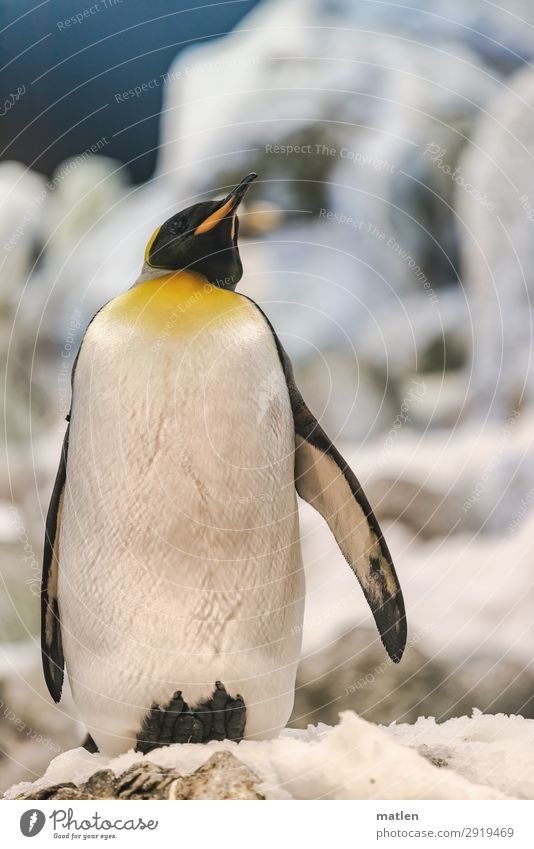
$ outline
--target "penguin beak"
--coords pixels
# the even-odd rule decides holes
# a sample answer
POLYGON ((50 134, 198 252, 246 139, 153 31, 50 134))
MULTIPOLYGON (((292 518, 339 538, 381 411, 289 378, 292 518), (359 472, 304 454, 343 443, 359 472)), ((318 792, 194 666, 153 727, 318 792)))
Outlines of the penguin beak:
POLYGON ((199 235, 208 232, 212 229, 224 219, 230 216, 234 217, 237 209, 244 197, 250 185, 259 176, 255 173, 251 172, 222 200, 220 206, 201 223, 194 231, 194 235, 199 235))
POLYGON ((252 182, 257 179, 257 173, 251 172, 232 190, 223 203, 233 202, 233 209, 235 209, 241 202, 252 182))

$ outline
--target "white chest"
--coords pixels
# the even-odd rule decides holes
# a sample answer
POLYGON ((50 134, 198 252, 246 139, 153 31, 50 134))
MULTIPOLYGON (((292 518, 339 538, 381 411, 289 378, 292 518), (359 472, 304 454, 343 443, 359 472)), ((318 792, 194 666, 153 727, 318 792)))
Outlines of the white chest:
POLYGON ((66 491, 61 529, 59 597, 65 653, 75 699, 91 721, 126 735, 150 703, 181 689, 192 702, 209 694, 217 678, 243 694, 247 702, 264 702, 250 711, 247 735, 286 721, 291 704, 303 609, 303 585, 294 484, 294 430, 286 386, 271 333, 255 309, 241 299, 221 317, 193 314, 204 309, 201 296, 168 315, 168 325, 147 326, 142 317, 125 327, 103 311, 88 331, 78 362, 74 390, 66 491))

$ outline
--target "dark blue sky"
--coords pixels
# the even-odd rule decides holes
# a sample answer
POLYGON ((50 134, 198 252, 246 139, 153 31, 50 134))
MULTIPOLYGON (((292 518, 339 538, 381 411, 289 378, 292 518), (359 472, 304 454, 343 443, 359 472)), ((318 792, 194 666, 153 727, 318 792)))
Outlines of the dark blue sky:
POLYGON ((154 170, 163 86, 154 83, 140 95, 117 102, 114 95, 162 77, 179 51, 191 43, 208 40, 233 28, 259 0, 232 0, 228 3, 205 0, 43 0, 0 0, 0 63, 2 84, 0 90, 0 155, 2 159, 17 159, 48 175, 64 158, 77 154, 106 136, 105 154, 127 163, 134 181, 145 180, 154 170))

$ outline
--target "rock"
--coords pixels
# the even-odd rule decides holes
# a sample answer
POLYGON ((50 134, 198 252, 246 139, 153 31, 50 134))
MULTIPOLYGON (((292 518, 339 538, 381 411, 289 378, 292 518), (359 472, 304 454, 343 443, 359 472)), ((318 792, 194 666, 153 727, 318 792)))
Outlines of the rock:
MULTIPOLYGON (((408 479, 408 475, 401 478, 388 478, 379 474, 371 480, 366 488, 366 493, 370 501, 375 507, 375 513, 380 521, 399 521, 408 528, 415 538, 422 540, 447 536, 456 525, 461 507, 461 501, 453 494, 438 490, 430 484, 408 479)), ((480 525, 477 521, 477 512, 475 509, 469 516, 469 521, 464 524, 463 530, 475 529, 480 525)))
MULTIPOLYGON (((377 465, 381 449, 380 443, 355 449, 340 444, 341 452, 357 473, 366 492, 375 477, 393 480, 411 480, 462 505, 448 534, 427 539, 402 523, 402 507, 396 518, 381 522, 404 591, 409 623, 409 639, 424 633, 424 641, 418 644, 424 651, 457 665, 485 654, 517 663, 530 684, 528 667, 532 660, 534 588, 532 578, 534 527, 534 492, 529 455, 533 429, 532 420, 527 415, 508 436, 499 435, 499 427, 459 428, 452 432, 419 434, 402 432, 378 474, 377 465), (507 502, 507 483, 514 474, 515 507, 507 502)), ((301 536, 307 586, 305 619, 302 633, 305 656, 323 650, 341 635, 363 626, 372 627, 372 618, 358 584, 323 521, 309 505, 300 504, 301 536)), ((375 501, 372 506, 380 510, 380 503, 375 501)))
POLYGON ((75 713, 67 684, 60 707, 55 705, 48 694, 42 673, 38 643, 28 642, 0 646, 0 749, 2 753, 1 764, 0 793, 13 783, 34 778, 42 774, 56 755, 79 744, 84 736, 84 731, 75 718, 75 713))
POLYGON ((154 798, 165 799, 211 799, 215 800, 232 799, 261 799, 265 798, 254 788, 261 780, 230 752, 217 752, 204 764, 191 775, 177 776, 175 770, 158 767, 146 762, 132 766, 118 779, 116 795, 118 798, 131 799, 154 798))
POLYGON ((472 360, 471 408, 478 414, 504 419, 512 410, 532 401, 534 394, 534 372, 531 354, 532 341, 531 306, 534 290, 534 125, 532 119, 534 104, 534 70, 526 68, 517 73, 489 104, 477 122, 471 144, 467 145, 460 161, 463 178, 474 188, 471 193, 457 187, 455 202, 458 212, 462 259, 462 276, 473 321, 474 345, 472 360), (479 196, 487 197, 488 202, 481 202, 479 196))
POLYGON ((260 800, 266 798, 255 788, 261 779, 229 752, 217 752, 192 774, 184 776, 177 775, 175 769, 160 767, 146 761, 134 764, 118 777, 109 769, 96 772, 85 782, 77 786, 72 781, 25 792, 14 798, 23 800, 30 799, 56 799, 60 800, 81 799, 149 799, 198 800, 202 799, 221 800, 260 800))
MULTIPOLYGON (((2 276, 3 284, 0 288, 0 319, 4 318, 3 312, 7 304, 16 309, 19 300, 20 290, 27 277, 43 239, 46 217, 45 211, 47 194, 45 181, 41 176, 17 162, 11 161, 0 162, 0 245, 2 256, 2 276)), ((1 340, 4 345, 3 334, 1 340)))
MULTIPOLYGON (((430 108, 424 115, 412 110, 412 124, 431 124, 436 116, 449 120, 472 111, 474 105, 463 99, 475 76, 467 57, 487 76, 488 64, 496 71, 510 72, 534 51, 534 40, 523 20, 534 22, 528 0, 514 0, 506 11, 477 0, 467 5, 458 0, 433 0, 431 15, 424 0, 418 0, 408 8, 399 1, 387 4, 355 3, 350 0, 282 0, 260 4, 225 40, 188 49, 170 70, 171 85, 166 89, 162 131, 166 143, 162 148, 161 170, 179 180, 196 181, 205 168, 205 157, 218 148, 218 168, 228 173, 243 156, 243 147, 254 157, 253 143, 259 143, 258 152, 274 135, 279 142, 303 128, 310 141, 328 142, 344 129, 336 124, 365 119, 367 124, 385 126, 411 97, 430 108), (209 97, 210 109, 197 109, 197 96, 209 97), (376 65, 376 55, 388 55, 388 65, 376 65), (240 147, 225 144, 232 134, 238 136, 240 147), (410 75, 411 64, 418 65, 422 76, 410 75), (440 66, 447 79, 446 87, 437 72, 440 66), (392 102, 388 98, 394 91, 402 96, 392 102), (331 118, 319 131, 320 118, 331 118), (450 58, 444 53, 453 46, 450 58), (431 72, 423 79, 423 69, 431 72)), ((478 92, 491 90, 492 82, 484 83, 479 73, 478 92)), ((307 176, 317 164, 308 160, 307 176)))
MULTIPOLYGON (((15 798, 22 800, 30 799, 41 800, 53 799, 62 800, 78 800, 86 798, 96 798, 92 796, 87 796, 83 787, 78 787, 71 782, 64 783, 47 787, 21 795, 15 798)), ((103 798, 113 798, 109 796, 103 798)))
MULTIPOLYGON (((499 89, 499 74, 519 61, 514 53, 532 54, 534 39, 515 15, 531 16, 523 0, 513 0, 514 15, 478 1, 468 8, 458 0, 433 4, 444 12, 429 14, 422 1, 410 7, 325 0, 272 2, 260 4, 230 36, 184 51, 170 70, 166 84, 159 163, 155 179, 123 197, 118 186, 116 201, 78 239, 75 251, 63 251, 61 233, 34 281, 44 303, 50 297, 40 332, 53 332, 63 347, 68 321, 74 310, 82 311, 76 342, 94 311, 133 282, 141 264, 143 244, 157 225, 179 207, 219 194, 250 169, 261 174, 250 195, 250 227, 246 205, 243 210, 242 251, 246 276, 239 290, 261 301, 299 367, 318 366, 317 348, 353 361, 336 379, 337 393, 353 399, 360 374, 363 390, 357 402, 366 415, 339 416, 333 398, 325 407, 326 423, 335 427, 341 421, 346 438, 363 438, 386 427, 381 402, 385 364, 397 361, 399 337, 412 340, 411 318, 419 308, 433 311, 432 323, 440 345, 441 293, 457 285, 458 228, 452 204, 456 185, 428 156, 428 146, 446 150, 447 165, 455 167, 478 113, 499 89), (381 325, 374 317, 388 312, 397 334, 378 339, 381 371, 374 382, 376 359, 366 342, 381 325), (413 305, 403 311, 403 298, 414 296, 413 305), (376 55, 388 55, 387 63, 376 64, 376 55)), ((85 184, 100 162, 96 156, 76 170, 71 182, 85 184)), ((458 351, 469 345, 469 329, 462 312, 458 351)), ((53 202, 71 203, 66 180, 53 202)), ((309 404, 320 404, 321 394, 310 391, 309 404)), ((78 212, 65 209, 68 221, 78 222, 78 212)), ((419 350, 426 340, 414 337, 419 350)), ((447 408, 448 421, 456 411, 447 408)))
POLYGON ((121 203, 128 188, 128 181, 124 170, 118 161, 105 156, 94 155, 74 157, 63 162, 57 167, 50 181, 51 186, 49 210, 46 233, 48 240, 46 259, 47 263, 51 263, 56 274, 61 271, 60 265, 78 244, 100 221, 115 206, 121 203))
MULTIPOLYGON (((440 293, 458 285, 458 237, 453 205, 455 184, 428 155, 434 148, 447 150, 447 163, 454 168, 477 115, 499 89, 498 74, 487 74, 486 35, 478 41, 468 38, 471 20, 480 33, 507 32, 512 43, 529 39, 507 16, 476 3, 477 12, 455 4, 456 26, 444 1, 444 19, 427 14, 424 5, 407 10, 391 4, 379 10, 377 4, 293 0, 262 4, 227 38, 183 52, 171 70, 165 94, 159 172, 185 196, 224 190, 250 169, 260 173, 250 197, 251 202, 276 203, 284 213, 275 232, 244 242, 242 252, 246 276, 239 289, 260 302, 297 365, 297 375, 322 367, 317 351, 340 354, 352 366, 334 376, 338 394, 355 403, 355 414, 346 416, 332 399, 320 407, 324 393, 309 391, 308 404, 324 411, 326 428, 341 426, 345 438, 361 439, 384 429, 392 390, 396 390, 398 378, 389 374, 388 365, 407 365, 407 358, 399 355, 399 337, 404 351, 411 341, 418 352, 425 346, 427 331, 413 337, 412 316, 429 311, 437 345, 443 340, 440 293), (396 333, 380 332, 385 314, 396 333), (375 347, 367 344, 374 334, 381 368, 377 373, 375 347), (376 64, 376 55, 388 55, 388 63, 376 64), (386 406, 381 404, 386 383, 386 406), (210 109, 197 108, 207 101, 210 109)), ((461 358, 469 355, 469 315, 457 302, 458 339, 448 336, 448 352, 461 358)), ((447 409, 448 421, 459 411, 447 409)))
POLYGON ((210 758, 206 764, 189 777, 178 779, 175 784, 171 785, 170 798, 179 799, 214 799, 218 800, 227 799, 258 800, 266 798, 256 790, 256 786, 260 781, 259 777, 229 752, 218 752, 210 758))
MULTIPOLYGON (((360 3, 294 0, 285 3, 273 2, 260 6, 228 37, 215 44, 197 46, 185 52, 171 69, 162 126, 161 170, 189 193, 236 181, 244 170, 258 170, 260 179, 254 195, 280 204, 295 223, 293 244, 272 243, 273 253, 308 275, 327 274, 335 251, 336 280, 351 281, 351 291, 375 298, 378 293, 420 291, 410 262, 393 250, 385 250, 380 237, 398 241, 436 287, 457 279, 454 260, 457 249, 454 218, 450 206, 455 186, 425 155, 428 142, 446 148, 454 165, 476 112, 499 87, 458 27, 448 27, 438 18, 433 28, 424 12, 403 10, 402 24, 392 7, 377 13, 381 23, 374 28, 360 3), (416 49, 407 50, 397 33, 419 31, 427 26, 426 43, 419 37, 416 49), (321 210, 350 218, 350 224, 324 220, 321 210), (303 253, 301 240, 307 233, 310 254, 303 253), (388 54, 388 64, 377 65, 375 56, 388 54), (209 98, 210 110, 200 110, 195 105, 209 98), (206 175, 205 162, 209 159, 213 173, 206 175), (299 251, 298 264, 286 260, 299 251), (446 49, 436 52, 436 41, 446 49), (446 41, 454 38, 454 50, 446 41)), ((483 29, 492 15, 482 16, 477 25, 483 29)), ((355 301, 351 302, 351 321, 358 317, 355 301)))
POLYGON ((20 524, 20 513, 12 513, 10 517, 13 527, 18 531, 19 537, 14 543, 0 543, 0 556, 2 560, 2 576, 4 589, 0 597, 0 645, 10 642, 21 642, 27 640, 29 634, 38 632, 40 625, 40 607, 39 602, 41 565, 40 560, 40 549, 27 533, 24 525, 20 524))
POLYGON ((322 722, 329 725, 335 722, 340 711, 352 709, 368 721, 385 725, 395 722, 414 723, 421 716, 434 716, 441 722, 453 717, 470 713, 474 708, 493 713, 519 714, 534 719, 534 677, 527 666, 506 658, 500 659, 481 654, 458 663, 431 654, 423 630, 409 637, 406 651, 400 664, 396 665, 388 658, 375 632, 363 628, 353 630, 301 662, 298 673, 295 704, 290 726, 304 728, 310 723, 322 722))
MULTIPOLYGON (((4 388, 5 410, 0 428, 2 444, 7 440, 10 447, 28 439, 30 433, 38 433, 46 415, 48 402, 46 390, 37 378, 31 381, 32 405, 29 404, 31 366, 24 357, 27 346, 33 348, 33 336, 30 342, 25 336, 23 318, 28 302, 24 295, 30 273, 44 240, 48 192, 43 178, 20 164, 8 161, 0 163, 0 245, 2 284, 0 288, 0 379, 4 388), (29 420, 33 426, 33 432, 29 427, 29 420)), ((0 457, 4 465, 2 453, 0 457)))

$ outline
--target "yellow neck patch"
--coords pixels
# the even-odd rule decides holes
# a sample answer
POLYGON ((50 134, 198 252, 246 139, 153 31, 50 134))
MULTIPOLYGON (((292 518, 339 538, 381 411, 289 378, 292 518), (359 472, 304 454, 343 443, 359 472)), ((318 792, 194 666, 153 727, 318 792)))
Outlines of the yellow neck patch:
POLYGON ((149 240, 145 249, 144 260, 150 266, 149 258, 150 252, 153 245, 162 226, 159 226, 153 233, 149 240))
POLYGON ((204 276, 190 271, 178 271, 146 281, 137 285, 109 303, 104 309, 102 318, 147 330, 157 337, 181 336, 199 332, 226 315, 231 311, 244 309, 248 304, 235 292, 222 289, 210 284, 204 276))

